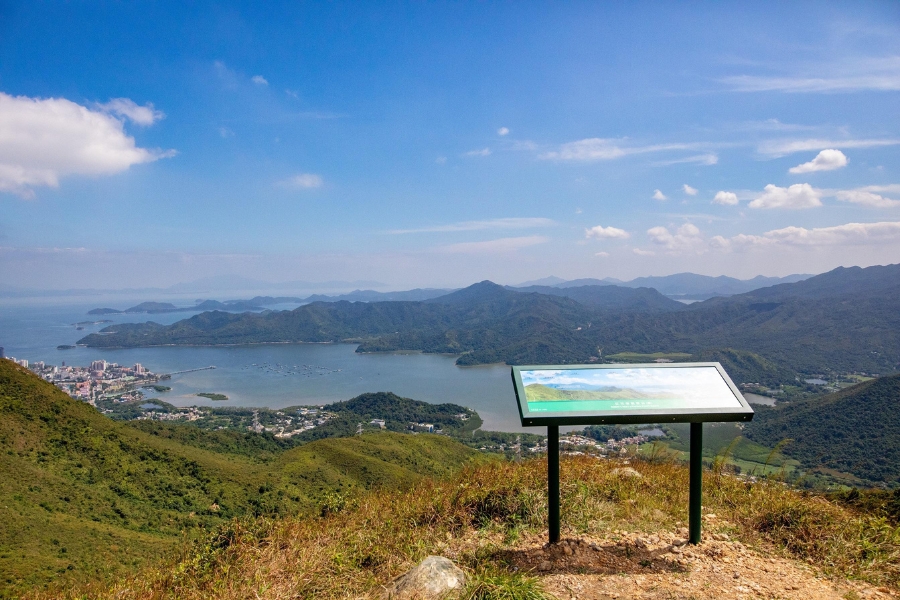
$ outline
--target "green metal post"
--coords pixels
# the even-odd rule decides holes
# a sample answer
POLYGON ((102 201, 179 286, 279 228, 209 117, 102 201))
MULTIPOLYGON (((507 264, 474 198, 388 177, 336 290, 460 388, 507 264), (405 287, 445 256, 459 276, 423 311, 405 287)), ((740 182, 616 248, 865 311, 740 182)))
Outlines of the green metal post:
POLYGON ((548 427, 547 451, 548 455, 548 501, 549 523, 549 542, 553 544, 559 542, 560 538, 560 502, 559 479, 559 426, 552 425, 548 427))
POLYGON ((689 502, 689 540, 691 544, 699 544, 701 539, 702 511, 702 432, 703 422, 690 424, 690 470, 689 477, 690 481, 689 502))

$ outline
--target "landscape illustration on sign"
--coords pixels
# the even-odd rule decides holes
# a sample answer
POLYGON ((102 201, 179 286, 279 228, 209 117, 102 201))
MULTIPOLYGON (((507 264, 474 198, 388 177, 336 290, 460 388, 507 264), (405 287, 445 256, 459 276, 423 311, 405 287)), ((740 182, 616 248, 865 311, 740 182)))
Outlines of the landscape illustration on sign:
POLYGON ((529 412, 607 411, 654 409, 708 409, 741 407, 740 403, 714 366, 694 366, 681 368, 598 368, 529 370, 520 372, 529 412))

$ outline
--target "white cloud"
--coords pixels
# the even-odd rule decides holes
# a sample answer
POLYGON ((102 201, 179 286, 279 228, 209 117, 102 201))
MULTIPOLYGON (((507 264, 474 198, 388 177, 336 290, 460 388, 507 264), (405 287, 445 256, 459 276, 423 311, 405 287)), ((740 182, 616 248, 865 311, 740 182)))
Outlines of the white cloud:
POLYGON ((509 134, 510 130, 506 127, 502 127, 497 130, 497 134, 500 136, 505 136, 509 134))
POLYGON ((435 232, 452 232, 503 229, 522 229, 548 227, 556 225, 554 220, 546 218, 530 218, 514 217, 512 218, 501 218, 488 220, 468 221, 450 224, 419 228, 390 230, 384 233, 393 234, 401 234, 435 232))
POLYGON ((648 230, 647 233, 653 243, 665 247, 668 251, 677 252, 696 250, 700 249, 703 241, 699 229, 694 225, 690 223, 686 223, 678 228, 674 233, 670 232, 668 228, 661 226, 654 227, 648 230))
POLYGON ((711 166, 718 163, 718 156, 714 153, 706 153, 682 158, 655 162, 652 164, 659 166, 666 166, 678 164, 688 164, 693 163, 707 166, 711 166))
POLYGON ((610 256, 610 254, 608 252, 603 251, 595 253, 595 256, 598 257, 605 258, 610 256))
POLYGON ((488 148, 482 148, 484 149, 472 150, 465 153, 464 152, 464 156, 473 157, 485 157, 491 155, 491 150, 488 148))
POLYGON ((435 248, 436 252, 454 254, 478 254, 509 253, 523 248, 546 243, 550 239, 544 236, 524 236, 520 237, 512 237, 476 242, 464 242, 442 246, 435 248))
POLYGON ((645 250, 638 248, 633 248, 633 253, 640 256, 654 256, 655 252, 649 250, 645 250))
POLYGON ((258 85, 262 85, 266 86, 270 83, 262 76, 260 75, 256 75, 251 78, 252 82, 258 85))
POLYGON ((844 167, 848 164, 848 159, 840 150, 834 149, 826 149, 819 152, 817 156, 811 161, 789 169, 789 172, 793 174, 800 174, 821 171, 829 171, 838 169, 844 167))
POLYGON ((656 189, 652 197, 656 200, 660 201, 664 201, 668 199, 659 189, 656 189))
POLYGON ((110 175, 126 170, 132 165, 151 162, 166 157, 174 156, 174 151, 165 152, 136 147, 134 138, 125 134, 122 121, 104 112, 92 110, 62 98, 40 99, 22 96, 14 97, 0 92, 0 192, 10 192, 25 197, 34 197, 33 188, 40 186, 58 187, 60 178, 69 175, 110 175))
POLYGON ((821 199, 822 193, 806 183, 792 185, 786 188, 780 187, 770 184, 765 187, 763 194, 749 203, 749 208, 760 208, 764 209, 775 208, 802 209, 822 206, 821 199))
POLYGON ((155 109, 153 104, 148 102, 143 106, 138 105, 128 98, 115 98, 104 104, 96 104, 97 108, 104 112, 114 114, 120 117, 125 118, 138 125, 143 126, 149 126, 165 117, 164 113, 155 109))
POLYGON ((630 235, 627 231, 613 227, 605 227, 598 225, 594 227, 585 229, 585 234, 586 238, 611 239, 626 239, 630 237, 630 235))
POLYGON ((854 190, 843 190, 835 192, 835 197, 841 201, 853 203, 875 208, 894 208, 900 206, 900 200, 896 200, 885 197, 869 189, 862 188, 854 190))
POLYGON ((617 159, 627 155, 648 153, 672 150, 682 150, 692 148, 696 145, 686 144, 663 144, 643 146, 631 146, 625 145, 626 140, 622 139, 618 140, 598 138, 590 138, 562 144, 557 151, 552 151, 541 154, 538 158, 550 160, 579 161, 593 161, 617 159))
POLYGON ((303 173, 288 178, 277 183, 281 187, 292 189, 310 189, 322 187, 324 184, 322 177, 316 174, 307 173, 303 173))
POLYGON ((696 188, 694 188, 687 184, 683 184, 683 191, 687 194, 693 196, 697 195, 698 191, 696 188))
POLYGON ((769 140, 762 142, 757 149, 759 153, 774 157, 778 157, 800 152, 818 151, 828 149, 859 149, 889 146, 900 144, 900 139, 850 139, 846 140, 814 139, 791 139, 769 140))
POLYGON ((437 164, 446 164, 447 160, 447 157, 443 156, 438 156, 435 160, 436 165, 437 164))
POLYGON ((724 191, 718 191, 712 201, 712 203, 723 205, 737 205, 739 201, 737 194, 732 192, 724 191))
POLYGON ((851 223, 836 226, 810 229, 793 226, 767 232, 761 235, 740 234, 728 239, 718 236, 709 241, 711 246, 724 249, 745 249, 755 247, 790 246, 816 246, 879 245, 885 242, 895 242, 900 236, 900 222, 879 222, 875 223, 851 223))
POLYGON ((234 136, 234 132, 230 129, 226 127, 223 126, 218 129, 220 135, 223 139, 234 136))

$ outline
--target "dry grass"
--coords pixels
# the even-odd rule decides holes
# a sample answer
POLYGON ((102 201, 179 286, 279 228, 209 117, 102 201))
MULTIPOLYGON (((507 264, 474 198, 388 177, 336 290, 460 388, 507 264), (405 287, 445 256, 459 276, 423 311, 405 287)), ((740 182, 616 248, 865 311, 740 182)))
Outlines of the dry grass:
MULTIPOLYGON (((472 575, 470 598, 540 597, 538 582, 514 573, 496 559, 523 534, 531 535, 546 529, 546 461, 534 460, 521 463, 498 463, 464 471, 449 481, 430 481, 404 493, 377 492, 339 503, 320 518, 295 518, 231 522, 203 543, 186 547, 178 559, 106 589, 88 588, 68 591, 68 598, 95 597, 124 599, 201 598, 353 598, 377 595, 388 582, 431 553, 449 556, 472 575)), ((882 519, 858 514, 815 496, 796 492, 775 481, 750 484, 717 470, 705 474, 704 496, 706 513, 717 513, 718 528, 749 545, 806 562, 828 576, 856 578, 896 588, 900 585, 900 529, 882 519)), ((563 459, 561 488, 564 534, 604 534, 618 530, 652 532, 684 525, 687 519, 688 476, 686 467, 670 462, 630 462, 643 476, 635 477, 614 471, 619 463, 582 457, 563 459)))

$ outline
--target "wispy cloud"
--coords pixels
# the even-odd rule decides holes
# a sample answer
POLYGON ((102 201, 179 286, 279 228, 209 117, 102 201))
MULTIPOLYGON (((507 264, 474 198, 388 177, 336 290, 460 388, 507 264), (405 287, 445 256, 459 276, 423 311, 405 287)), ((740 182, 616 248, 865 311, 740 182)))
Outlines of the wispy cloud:
POLYGON ((316 174, 308 173, 303 173, 292 176, 276 183, 277 186, 289 189, 303 190, 304 189, 312 189, 322 187, 324 184, 322 177, 316 174))
POLYGON ((659 201, 665 201, 668 199, 666 195, 661 192, 661 190, 657 189, 655 189, 652 198, 659 201))
POLYGON ((520 249, 545 243, 549 241, 549 238, 544 236, 522 236, 520 237, 510 237, 484 241, 474 242, 465 242, 436 247, 434 250, 439 253, 460 254, 483 254, 506 253, 513 252, 520 249))
POLYGON ((734 92, 763 92, 774 91, 790 93, 806 93, 876 91, 893 91, 900 90, 900 74, 886 74, 854 77, 820 78, 784 77, 765 77, 744 75, 724 78, 721 82, 729 86, 734 92))
POLYGON ((505 136, 509 134, 510 133, 510 129, 506 127, 501 127, 497 130, 497 134, 500 136, 505 136))
POLYGON ((628 145, 628 139, 588 138, 559 145, 558 149, 540 154, 539 158, 546 160, 571 161, 589 162, 594 161, 613 160, 630 155, 651 153, 667 151, 697 149, 700 145, 696 144, 678 143, 647 145, 628 145))
POLYGON ((833 192, 834 196, 841 201, 848 202, 874 208, 893 208, 900 207, 900 200, 883 197, 882 193, 887 193, 900 195, 900 185, 888 185, 886 186, 868 186, 851 190, 838 190, 833 192))
POLYGON ((149 102, 142 106, 127 98, 115 98, 106 103, 96 105, 101 111, 125 118, 134 123, 141 126, 148 126, 166 117, 163 112, 155 109, 153 104, 149 102))
POLYGON ((678 164, 696 164, 708 166, 716 165, 718 162, 718 155, 714 153, 705 153, 677 159, 659 161, 655 161, 653 164, 657 166, 668 166, 678 164))
POLYGON ((491 155, 492 151, 488 148, 484 148, 482 149, 478 149, 469 151, 464 153, 463 156, 472 157, 485 157, 491 155))
POLYGON ((769 231, 761 235, 753 235, 741 234, 728 238, 716 236, 710 240, 710 245, 715 248, 726 250, 737 250, 757 247, 784 246, 831 246, 854 245, 879 245, 900 239, 900 222, 878 222, 876 223, 850 223, 836 226, 811 229, 793 226, 769 231))
POLYGON ((827 149, 819 152, 817 156, 811 161, 799 165, 790 169, 789 172, 793 174, 801 174, 820 171, 829 171, 841 168, 848 164, 848 159, 840 150, 834 149, 827 149))
POLYGON ((487 230, 520 229, 538 228, 555 226, 557 222, 548 218, 532 218, 515 217, 511 218, 503 218, 460 222, 449 224, 407 229, 398 229, 386 231, 387 234, 404 234, 438 232, 457 232, 487 230))
POLYGON ((900 139, 848 139, 844 140, 826 139, 782 139, 778 140, 768 140, 761 143, 757 149, 760 154, 776 157, 780 157, 799 152, 818 151, 828 149, 847 149, 880 147, 896 145, 900 144, 900 139))
POLYGON ((256 75, 251 78, 251 81, 255 84, 259 85, 268 86, 269 82, 262 76, 260 75, 256 75))
POLYGON ((685 194, 692 196, 696 196, 698 192, 698 190, 687 184, 683 184, 683 190, 685 194))

